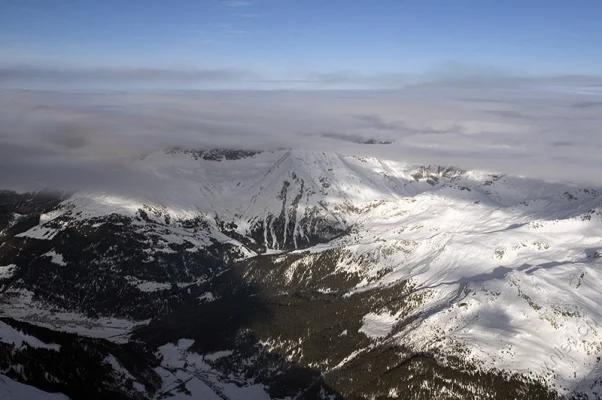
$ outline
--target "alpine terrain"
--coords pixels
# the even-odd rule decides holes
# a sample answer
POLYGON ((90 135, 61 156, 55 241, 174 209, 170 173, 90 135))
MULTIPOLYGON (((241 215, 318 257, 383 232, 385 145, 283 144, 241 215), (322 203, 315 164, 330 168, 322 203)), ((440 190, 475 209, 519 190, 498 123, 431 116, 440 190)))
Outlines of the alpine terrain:
POLYGON ((0 192, 0 399, 407 399, 602 399, 602 189, 440 166, 417 166, 398 161, 296 150, 196 150, 173 148, 141 155, 130 162, 138 181, 111 189, 72 191, 0 192))

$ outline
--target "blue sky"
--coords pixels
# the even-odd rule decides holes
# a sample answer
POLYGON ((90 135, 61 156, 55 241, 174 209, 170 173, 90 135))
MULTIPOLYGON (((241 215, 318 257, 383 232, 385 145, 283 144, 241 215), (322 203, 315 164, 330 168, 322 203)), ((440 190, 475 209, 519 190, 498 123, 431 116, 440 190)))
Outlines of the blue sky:
POLYGON ((244 71, 237 83, 275 81, 337 81, 341 74, 354 77, 376 77, 370 84, 386 86, 404 74, 432 77, 454 75, 600 75, 602 68, 602 2, 593 0, 437 0, 376 0, 372 1, 308 0, 180 0, 176 1, 158 0, 54 0, 50 1, 0 0, 0 66, 27 66, 31 68, 149 68, 165 70, 212 70, 244 71))

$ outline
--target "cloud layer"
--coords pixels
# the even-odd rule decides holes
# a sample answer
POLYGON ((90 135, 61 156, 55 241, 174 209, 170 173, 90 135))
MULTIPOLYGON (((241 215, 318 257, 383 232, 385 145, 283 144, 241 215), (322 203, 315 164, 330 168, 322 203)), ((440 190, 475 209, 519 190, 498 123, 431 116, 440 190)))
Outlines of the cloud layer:
POLYGON ((115 83, 119 84, 126 83, 183 83, 206 82, 227 82, 257 79, 257 75, 249 70, 224 68, 185 70, 141 68, 85 68, 61 67, 13 66, 0 66, 0 83, 12 83, 37 81, 61 84, 66 84, 74 82, 93 83, 115 83))
MULTIPOLYGON (((156 89, 311 89, 398 89, 418 84, 438 87, 442 85, 453 85, 466 87, 497 86, 562 86, 597 87, 602 86, 602 76, 565 75, 561 76, 533 76, 517 74, 495 68, 467 63, 447 62, 435 65, 429 71, 422 73, 394 72, 376 72, 368 73, 350 70, 346 71, 276 70, 264 71, 247 68, 216 67, 210 68, 175 68, 88 67, 76 65, 56 65, 24 64, 20 65, 0 63, 0 88, 55 89, 95 89, 99 90, 156 89)), ((230 29, 224 32, 230 34, 242 34, 244 31, 230 29)), ((591 102, 584 99, 583 103, 586 107, 591 102)))
POLYGON ((573 181, 602 186, 597 170, 602 163, 602 89, 592 86, 513 87, 428 85, 388 91, 241 91, 223 92, 195 91, 83 92, 0 90, 0 187, 47 187, 70 188, 110 181, 116 176, 129 171, 131 158, 141 153, 174 146, 192 147, 263 148, 287 147, 380 157, 424 164, 453 165, 462 168, 477 168, 556 181, 573 181), (391 144, 364 144, 371 141, 391 144))

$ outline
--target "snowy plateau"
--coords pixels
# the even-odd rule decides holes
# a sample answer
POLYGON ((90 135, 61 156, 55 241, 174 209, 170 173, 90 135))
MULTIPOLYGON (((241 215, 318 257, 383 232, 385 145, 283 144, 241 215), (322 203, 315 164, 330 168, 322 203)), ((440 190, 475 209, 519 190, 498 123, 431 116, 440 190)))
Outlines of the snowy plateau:
POLYGON ((175 148, 145 154, 131 161, 138 180, 115 188, 70 192, 0 193, 0 399, 90 398, 137 399, 597 399, 602 398, 602 189, 443 166, 419 166, 398 161, 307 151, 194 150, 175 148))

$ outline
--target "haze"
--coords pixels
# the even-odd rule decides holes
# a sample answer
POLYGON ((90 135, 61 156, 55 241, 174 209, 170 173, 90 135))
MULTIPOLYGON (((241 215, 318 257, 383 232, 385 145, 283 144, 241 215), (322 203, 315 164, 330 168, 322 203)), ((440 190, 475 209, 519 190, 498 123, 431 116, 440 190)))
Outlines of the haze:
POLYGON ((141 153, 175 146, 192 147, 263 148, 286 147, 397 159, 420 164, 453 165, 460 168, 476 168, 549 180, 599 184, 593 173, 601 161, 602 61, 599 50, 602 29, 592 16, 602 10, 597 3, 533 2, 475 2, 334 2, 256 1, 181 1, 177 7, 160 1, 142 2, 3 2, 0 18, 0 178, 5 187, 72 188, 110 180, 129 169, 129 160, 141 153), (364 144, 372 140, 391 144, 364 144))

